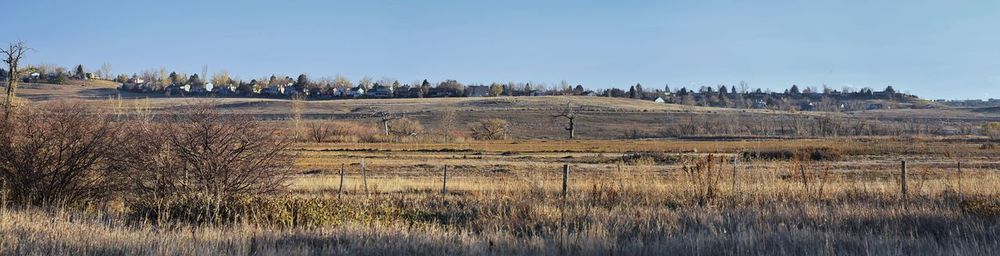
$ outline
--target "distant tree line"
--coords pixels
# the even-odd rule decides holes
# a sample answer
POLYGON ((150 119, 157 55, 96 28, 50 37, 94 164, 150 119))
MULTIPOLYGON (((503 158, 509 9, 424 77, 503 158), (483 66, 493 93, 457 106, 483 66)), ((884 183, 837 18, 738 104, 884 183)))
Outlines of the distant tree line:
POLYGON ((42 64, 27 66, 19 79, 25 82, 37 82, 61 84, 74 79, 105 79, 119 82, 123 91, 164 94, 172 96, 211 95, 221 96, 289 98, 294 96, 309 99, 356 98, 414 98, 437 97, 546 96, 584 96, 630 98, 686 105, 752 109, 833 111, 892 108, 892 104, 915 102, 919 97, 897 91, 891 85, 879 91, 867 87, 858 89, 848 87, 834 89, 824 85, 818 88, 813 86, 801 87, 794 85, 782 92, 775 92, 768 89, 751 89, 747 83, 742 81, 735 85, 701 86, 695 89, 684 87, 672 90, 668 84, 661 88, 645 88, 640 83, 627 88, 589 89, 579 84, 573 85, 565 80, 555 84, 524 82, 495 82, 487 84, 475 83, 467 84, 454 80, 432 82, 425 79, 405 83, 393 78, 374 79, 368 76, 355 81, 342 76, 313 78, 303 73, 295 77, 274 75, 247 80, 233 77, 226 71, 220 71, 210 76, 206 70, 199 74, 186 74, 182 72, 169 72, 164 68, 146 70, 137 74, 111 76, 111 64, 104 64, 100 68, 89 71, 81 64, 69 69, 56 65, 42 64), (869 100, 880 100, 886 103, 874 104, 869 100))

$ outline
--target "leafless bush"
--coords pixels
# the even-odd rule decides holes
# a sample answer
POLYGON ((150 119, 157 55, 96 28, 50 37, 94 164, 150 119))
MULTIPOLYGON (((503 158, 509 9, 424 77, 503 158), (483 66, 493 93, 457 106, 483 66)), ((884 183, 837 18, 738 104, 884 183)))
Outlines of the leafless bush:
POLYGON ((457 125, 457 113, 453 110, 449 110, 444 112, 440 116, 439 122, 440 130, 440 135, 446 144, 452 141, 453 135, 453 127, 457 125))
POLYGON ((130 143, 125 143, 120 163, 128 171, 137 196, 144 197, 150 196, 163 197, 198 195, 220 200, 240 196, 275 192, 281 190, 290 171, 293 157, 287 150, 291 142, 290 138, 280 135, 278 129, 267 126, 247 115, 219 112, 208 106, 199 106, 183 112, 173 113, 161 124, 132 126, 126 133, 130 143))
POLYGON ((1000 140, 1000 122, 992 122, 987 124, 983 125, 982 131, 983 135, 985 135, 991 139, 994 140, 1000 140))
POLYGON ((314 142, 320 143, 329 141, 334 134, 334 130, 328 123, 320 121, 313 121, 306 124, 307 130, 307 134, 309 139, 314 142))
POLYGON ((505 120, 496 118, 488 118, 490 119, 485 119, 473 124, 471 128, 473 138, 480 140, 500 140, 507 139, 509 135, 509 122, 505 120))
POLYGON ((43 205, 57 205, 72 204, 105 197, 116 191, 119 185, 115 169, 110 167, 112 157, 116 152, 118 127, 111 122, 110 115, 88 105, 72 102, 57 102, 34 108, 27 107, 16 110, 0 122, 0 173, 0 178, 12 201, 20 204, 43 205))
POLYGON ((424 129, 422 125, 416 120, 408 118, 399 118, 401 119, 392 120, 390 124, 391 132, 397 136, 415 136, 423 133, 424 129))

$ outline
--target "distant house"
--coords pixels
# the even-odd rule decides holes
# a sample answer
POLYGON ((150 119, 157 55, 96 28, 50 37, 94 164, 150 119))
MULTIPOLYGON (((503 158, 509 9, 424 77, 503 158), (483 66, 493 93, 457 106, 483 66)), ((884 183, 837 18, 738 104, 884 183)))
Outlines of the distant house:
POLYGON ((208 88, 207 85, 197 86, 192 86, 188 85, 190 89, 189 91, 194 94, 205 94, 207 93, 212 90, 208 88))
POLYGON ((359 87, 353 87, 355 88, 351 88, 347 93, 347 96, 357 98, 365 95, 365 91, 363 88, 359 87))
POLYGON ((768 108, 768 105, 766 101, 762 100, 757 100, 752 104, 752 108, 757 109, 764 109, 768 108))
POLYGON ((582 94, 583 96, 587 96, 594 97, 599 96, 599 94, 593 91, 587 91, 582 94))
POLYGON ((281 85, 273 85, 269 86, 263 90, 262 90, 261 94, 267 95, 270 96, 279 96, 284 95, 285 91, 285 87, 281 85))
POLYGON ((489 96, 490 92, 490 90, 489 86, 481 85, 477 85, 479 86, 470 86, 466 87, 465 93, 467 97, 484 97, 489 96))
POLYGON ((344 91, 346 91, 342 88, 336 87, 332 87, 327 90, 327 94, 331 97, 340 97, 344 95, 344 91))
POLYGON ((431 88, 427 94, 430 97, 450 97, 455 96, 455 92, 453 90, 442 88, 431 88))
POLYGON ((236 92, 236 88, 238 88, 234 85, 222 85, 218 86, 213 86, 212 90, 210 90, 214 93, 222 95, 226 95, 235 94, 236 92))
POLYGON ((799 110, 804 111, 812 111, 816 108, 815 107, 814 103, 810 102, 806 102, 801 104, 800 103, 799 110))
POLYGON ((380 85, 379 85, 367 91, 367 95, 370 97, 379 98, 388 98, 392 96, 393 92, 391 88, 386 86, 380 85))
POLYGON ((658 97, 653 101, 656 103, 664 103, 666 102, 662 97, 658 97))
POLYGON ((175 95, 181 96, 185 95, 191 91, 191 85, 187 84, 183 85, 173 85, 166 88, 165 90, 168 96, 175 95))

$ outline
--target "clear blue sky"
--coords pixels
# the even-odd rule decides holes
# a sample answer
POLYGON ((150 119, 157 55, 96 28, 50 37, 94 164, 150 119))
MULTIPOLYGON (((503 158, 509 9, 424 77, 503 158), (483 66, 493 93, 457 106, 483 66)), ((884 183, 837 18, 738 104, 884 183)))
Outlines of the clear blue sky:
POLYGON ((522 81, 555 84, 564 79, 591 88, 625 87, 639 82, 647 88, 662 88, 666 82, 673 88, 749 82, 751 86, 782 90, 790 86, 872 87, 878 89, 889 85, 928 98, 1000 98, 1000 1, 857 1, 853 0, 749 1, 532 1, 210 1, 12 1, 4 3, 0 42, 23 40, 37 50, 26 58, 27 63, 49 63, 69 66, 81 63, 91 69, 110 62, 115 73, 132 73, 160 67, 192 74, 208 65, 210 73, 223 68, 246 80, 273 74, 323 76, 345 75, 355 81, 363 76, 396 78, 402 81, 456 79, 463 82, 522 81))

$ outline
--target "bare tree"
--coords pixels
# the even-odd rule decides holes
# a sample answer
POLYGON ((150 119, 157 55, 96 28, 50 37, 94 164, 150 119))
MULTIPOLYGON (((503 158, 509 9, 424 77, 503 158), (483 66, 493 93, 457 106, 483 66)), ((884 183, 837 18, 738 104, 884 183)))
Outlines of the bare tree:
POLYGON ((110 63, 103 63, 100 68, 101 76, 102 79, 109 80, 112 76, 111 72, 112 68, 110 63))
POLYGON ((292 117, 294 127, 293 128, 294 137, 297 139, 303 138, 302 133, 302 114, 304 110, 304 105, 305 103, 302 95, 297 94, 292 97, 291 103, 292 117))
POLYGON ((453 110, 449 110, 441 114, 440 123, 441 131, 441 135, 445 142, 446 143, 450 143, 452 136, 452 129, 457 123, 457 113, 453 110))
POLYGON ((325 123, 321 121, 314 121, 310 122, 306 125, 309 138, 310 139, 315 142, 320 143, 329 141, 329 138, 334 135, 335 131, 325 123))
POLYGON ((377 111, 372 114, 373 117, 378 118, 383 128, 385 137, 390 135, 390 122, 397 119, 404 118, 400 115, 386 111, 377 111))
POLYGON ((404 117, 391 121, 392 133, 398 136, 416 136, 423 133, 424 129, 422 125, 419 121, 404 117))
POLYGON ((564 129, 568 131, 570 139, 575 139, 575 119, 577 118, 576 111, 572 107, 568 102, 562 113, 554 116, 555 119, 560 117, 564 118, 568 120, 568 124, 564 129))
POLYGON ((4 107, 8 110, 6 113, 10 114, 10 109, 13 105, 19 76, 20 76, 21 72, 19 69, 19 64, 25 53, 32 48, 27 47, 24 42, 19 41, 15 43, 10 43, 6 49, 0 49, 0 53, 4 54, 4 62, 7 63, 8 68, 6 96, 4 103, 4 107))
POLYGON ((476 123, 471 127, 473 138, 480 140, 502 140, 508 138, 510 125, 508 121, 497 118, 491 118, 482 120, 476 123))

